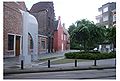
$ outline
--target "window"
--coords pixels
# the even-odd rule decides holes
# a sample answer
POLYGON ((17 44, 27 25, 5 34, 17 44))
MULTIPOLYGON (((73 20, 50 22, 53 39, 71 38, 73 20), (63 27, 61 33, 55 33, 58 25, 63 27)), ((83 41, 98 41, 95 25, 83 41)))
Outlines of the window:
POLYGON ((97 23, 100 23, 100 19, 96 19, 97 23))
POLYGON ((103 10, 103 12, 107 12, 108 11, 108 7, 105 7, 103 10))
POLYGON ((33 41, 32 37, 30 33, 28 33, 29 37, 29 43, 30 49, 33 49, 33 41))
POLYGON ((41 41, 41 48, 44 49, 45 49, 45 41, 41 41))
POLYGON ((30 40, 30 49, 33 49, 33 41, 31 37, 30 40))
POLYGON ((108 21, 108 16, 103 16, 103 21, 108 21))
POLYGON ((14 35, 8 35, 8 50, 14 50, 14 35))
POLYGON ((63 34, 61 34, 61 40, 63 40, 63 34))
POLYGON ((116 21, 116 15, 114 13, 113 18, 113 22, 116 21))
POLYGON ((50 28, 50 17, 48 17, 48 25, 50 28))
POLYGON ((66 35, 64 33, 64 40, 66 40, 66 35))
POLYGON ((100 10, 99 13, 100 16, 102 14, 102 10, 100 10))

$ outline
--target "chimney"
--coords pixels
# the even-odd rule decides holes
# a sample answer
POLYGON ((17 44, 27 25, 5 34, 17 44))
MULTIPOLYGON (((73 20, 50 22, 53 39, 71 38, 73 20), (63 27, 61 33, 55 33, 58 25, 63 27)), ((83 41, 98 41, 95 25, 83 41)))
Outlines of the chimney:
POLYGON ((61 20, 61 17, 59 15, 58 20, 61 20))

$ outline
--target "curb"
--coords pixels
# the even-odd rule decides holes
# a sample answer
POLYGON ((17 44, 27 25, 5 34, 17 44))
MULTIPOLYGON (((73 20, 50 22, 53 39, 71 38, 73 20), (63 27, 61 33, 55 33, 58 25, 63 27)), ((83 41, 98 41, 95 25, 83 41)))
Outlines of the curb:
POLYGON ((109 67, 101 66, 103 67, 98 66, 100 67, 96 66, 91 66, 89 67, 83 67, 85 68, 79 67, 74 67, 70 68, 60 67, 62 68, 58 67, 60 68, 56 67, 47 68, 39 69, 41 68, 31 69, 33 68, 29 69, 25 69, 21 70, 22 69, 12 70, 8 70, 8 71, 4 69, 4 75, 11 74, 16 74, 29 73, 33 73, 46 72, 54 72, 65 71, 69 71, 82 70, 97 70, 110 69, 116 69, 116 67, 114 66, 109 67))

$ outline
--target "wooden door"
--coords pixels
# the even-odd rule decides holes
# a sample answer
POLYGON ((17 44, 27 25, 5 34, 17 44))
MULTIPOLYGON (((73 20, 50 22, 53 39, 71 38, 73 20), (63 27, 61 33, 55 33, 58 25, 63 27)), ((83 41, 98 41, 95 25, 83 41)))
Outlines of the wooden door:
POLYGON ((20 36, 16 36, 16 45, 15 48, 16 46, 15 51, 16 56, 19 56, 20 54, 20 36))

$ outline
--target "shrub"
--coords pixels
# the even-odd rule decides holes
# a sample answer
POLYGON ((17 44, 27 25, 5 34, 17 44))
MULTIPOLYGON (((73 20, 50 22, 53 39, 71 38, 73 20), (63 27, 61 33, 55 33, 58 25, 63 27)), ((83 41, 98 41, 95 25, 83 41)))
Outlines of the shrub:
POLYGON ((116 58, 116 54, 114 53, 106 53, 92 52, 86 52, 88 53, 84 52, 73 52, 69 53, 65 53, 65 57, 69 59, 85 59, 94 60, 107 59, 112 58, 116 58))

